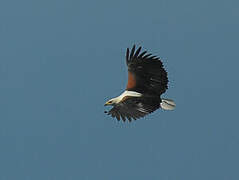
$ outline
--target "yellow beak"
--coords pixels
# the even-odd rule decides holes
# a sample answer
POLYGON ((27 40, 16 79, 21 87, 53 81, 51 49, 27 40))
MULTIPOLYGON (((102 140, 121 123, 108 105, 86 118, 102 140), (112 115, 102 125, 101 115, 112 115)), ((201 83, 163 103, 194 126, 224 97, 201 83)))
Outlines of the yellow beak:
POLYGON ((111 104, 107 102, 103 105, 106 106, 111 104))

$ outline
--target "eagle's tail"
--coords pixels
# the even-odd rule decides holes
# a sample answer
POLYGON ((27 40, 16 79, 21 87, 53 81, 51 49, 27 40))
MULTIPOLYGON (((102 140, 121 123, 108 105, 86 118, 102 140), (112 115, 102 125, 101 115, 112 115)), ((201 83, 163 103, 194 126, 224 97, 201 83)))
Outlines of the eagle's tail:
POLYGON ((165 110, 173 110, 176 106, 175 102, 173 100, 169 99, 162 99, 162 102, 160 104, 161 108, 165 110))

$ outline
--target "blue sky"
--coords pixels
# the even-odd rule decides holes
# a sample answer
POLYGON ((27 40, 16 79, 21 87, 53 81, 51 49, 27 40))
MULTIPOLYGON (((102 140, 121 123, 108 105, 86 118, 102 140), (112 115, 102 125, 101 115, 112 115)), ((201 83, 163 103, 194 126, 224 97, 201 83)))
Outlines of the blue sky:
POLYGON ((208 0, 194 1, 184 0, 114 1, 105 0, 99 1, 50 0, 34 1, 0 0, 0 7, 0 172, 0 180, 90 180, 95 179, 136 180, 168 180, 181 179, 186 180, 239 179, 239 136, 238 105, 239 77, 238 70, 239 14, 237 1, 208 0), (130 123, 118 122, 103 113, 106 108, 103 105, 106 100, 120 94, 126 86, 127 72, 125 61, 125 50, 134 44, 140 45, 148 51, 160 56, 169 74, 169 90, 162 96, 174 99, 177 104, 175 111, 165 111, 159 110, 143 119, 130 123))

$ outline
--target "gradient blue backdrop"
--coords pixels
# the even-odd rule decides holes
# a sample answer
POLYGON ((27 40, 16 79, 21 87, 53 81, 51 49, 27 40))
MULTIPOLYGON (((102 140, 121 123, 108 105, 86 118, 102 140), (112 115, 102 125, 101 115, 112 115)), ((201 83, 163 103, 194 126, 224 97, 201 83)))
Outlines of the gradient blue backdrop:
POLYGON ((239 63, 239 21, 238 0, 224 0, 150 0, 146 1, 110 0, 43 0, 39 1, 23 0, 0 0, 0 180, 91 180, 95 179, 106 180, 146 180, 203 180, 239 180, 239 124, 238 109, 239 75, 238 71, 239 63), (159 110, 143 119, 130 123, 119 122, 102 113, 106 109, 103 105, 107 99, 118 95, 125 89, 127 74, 124 56, 126 48, 131 47, 135 43, 161 57, 168 72, 170 81, 168 92, 162 96, 174 99, 177 104, 176 110, 171 112, 159 110))

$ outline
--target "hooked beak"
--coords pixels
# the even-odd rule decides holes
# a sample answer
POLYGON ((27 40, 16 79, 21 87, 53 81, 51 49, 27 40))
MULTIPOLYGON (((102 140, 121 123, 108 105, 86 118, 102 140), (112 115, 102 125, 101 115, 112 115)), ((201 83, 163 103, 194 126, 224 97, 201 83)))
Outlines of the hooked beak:
POLYGON ((107 102, 103 105, 106 106, 111 105, 107 102))

